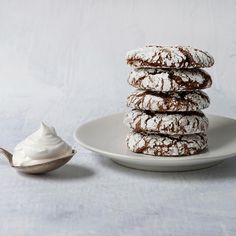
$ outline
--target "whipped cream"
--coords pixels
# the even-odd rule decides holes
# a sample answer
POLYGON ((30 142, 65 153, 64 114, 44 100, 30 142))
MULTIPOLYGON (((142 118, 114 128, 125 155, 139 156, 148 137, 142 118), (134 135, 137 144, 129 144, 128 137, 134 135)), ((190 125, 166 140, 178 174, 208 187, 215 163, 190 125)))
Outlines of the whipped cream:
POLYGON ((12 161, 14 166, 21 166, 34 165, 48 162, 53 160, 58 159, 64 156, 72 154, 72 148, 56 134, 55 128, 46 126, 43 122, 41 125, 39 129, 17 145, 14 150, 12 161))

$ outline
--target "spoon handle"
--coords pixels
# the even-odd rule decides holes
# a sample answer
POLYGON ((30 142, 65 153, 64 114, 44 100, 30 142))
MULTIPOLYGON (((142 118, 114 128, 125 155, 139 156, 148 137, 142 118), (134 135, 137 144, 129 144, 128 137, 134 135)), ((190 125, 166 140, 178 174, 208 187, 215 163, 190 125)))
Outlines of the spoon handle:
POLYGON ((8 160, 11 165, 12 163, 12 154, 5 149, 0 147, 0 154, 3 154, 8 160))

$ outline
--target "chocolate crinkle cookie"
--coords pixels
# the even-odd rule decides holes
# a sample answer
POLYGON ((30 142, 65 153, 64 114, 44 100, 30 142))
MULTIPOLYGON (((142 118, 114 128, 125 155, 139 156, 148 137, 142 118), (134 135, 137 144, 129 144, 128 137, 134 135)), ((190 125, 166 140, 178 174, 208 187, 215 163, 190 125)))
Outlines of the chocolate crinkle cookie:
POLYGON ((209 98, 206 93, 199 90, 190 92, 183 91, 181 92, 170 92, 168 93, 156 92, 145 90, 137 90, 130 94, 127 99, 127 106, 133 109, 145 110, 152 111, 161 112, 192 111, 196 111, 207 108, 209 106, 210 102, 209 98))
POLYGON ((141 133, 131 132, 127 137, 126 141, 129 149, 134 152, 139 153, 156 156, 183 156, 196 154, 206 149, 207 149, 207 136, 203 133, 199 134, 181 135, 170 136, 164 135, 158 134, 160 135, 149 135, 141 133))
POLYGON ((210 67, 214 64, 214 60, 212 56, 208 52, 190 47, 190 46, 152 46, 146 46, 146 47, 134 50, 128 52, 126 58, 128 66, 129 65, 136 68, 203 68, 210 67))
POLYGON ((124 122, 127 126, 135 132, 159 134, 177 135, 200 133, 206 133, 208 126, 208 119, 203 112, 199 111, 193 112, 179 112, 165 113, 161 113, 146 111, 137 110, 133 110, 127 113, 125 117, 124 122))
POLYGON ((205 71, 201 69, 178 69, 180 70, 174 69, 144 69, 142 68, 138 69, 136 68, 131 71, 128 78, 128 83, 135 88, 148 90, 160 92, 179 91, 192 91, 198 89, 204 89, 209 88, 212 84, 212 80, 210 75, 205 71))

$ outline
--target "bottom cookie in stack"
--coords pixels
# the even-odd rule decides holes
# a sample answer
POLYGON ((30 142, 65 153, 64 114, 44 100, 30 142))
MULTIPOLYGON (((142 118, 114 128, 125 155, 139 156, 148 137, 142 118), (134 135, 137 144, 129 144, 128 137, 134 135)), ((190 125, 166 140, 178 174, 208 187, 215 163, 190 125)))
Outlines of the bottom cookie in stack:
POLYGON ((127 145, 130 150, 137 153, 159 156, 180 156, 197 154, 207 148, 207 137, 206 133, 208 126, 208 120, 202 111, 183 112, 162 113, 147 111, 133 110, 127 114, 125 118, 125 124, 132 130, 127 139, 127 145))
POLYGON ((206 149, 207 147, 207 135, 204 133, 184 135, 172 135, 174 136, 159 134, 150 134, 131 132, 127 137, 126 142, 127 140, 127 145, 130 150, 134 152, 157 156, 183 156, 196 154, 206 149))

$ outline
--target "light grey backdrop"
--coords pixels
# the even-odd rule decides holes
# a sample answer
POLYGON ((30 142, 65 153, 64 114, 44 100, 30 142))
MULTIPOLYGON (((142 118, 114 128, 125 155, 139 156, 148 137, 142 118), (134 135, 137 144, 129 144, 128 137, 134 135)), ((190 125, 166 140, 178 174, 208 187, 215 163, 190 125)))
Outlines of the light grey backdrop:
POLYGON ((124 58, 127 51, 147 44, 162 44, 166 45, 179 44, 189 45, 209 51, 215 58, 216 63, 209 71, 213 77, 213 87, 207 91, 211 98, 211 106, 207 112, 236 117, 236 1, 192 1, 188 0, 174 1, 102 1, 42 0, 38 1, 24 0, 0 1, 0 116, 1 144, 5 146, 13 146, 19 140, 13 136, 16 128, 18 134, 24 136, 37 127, 42 120, 55 126, 68 140, 72 140, 71 134, 77 126, 86 121, 103 115, 125 110, 125 100, 127 95, 131 90, 126 81, 129 69, 126 65, 124 58))

